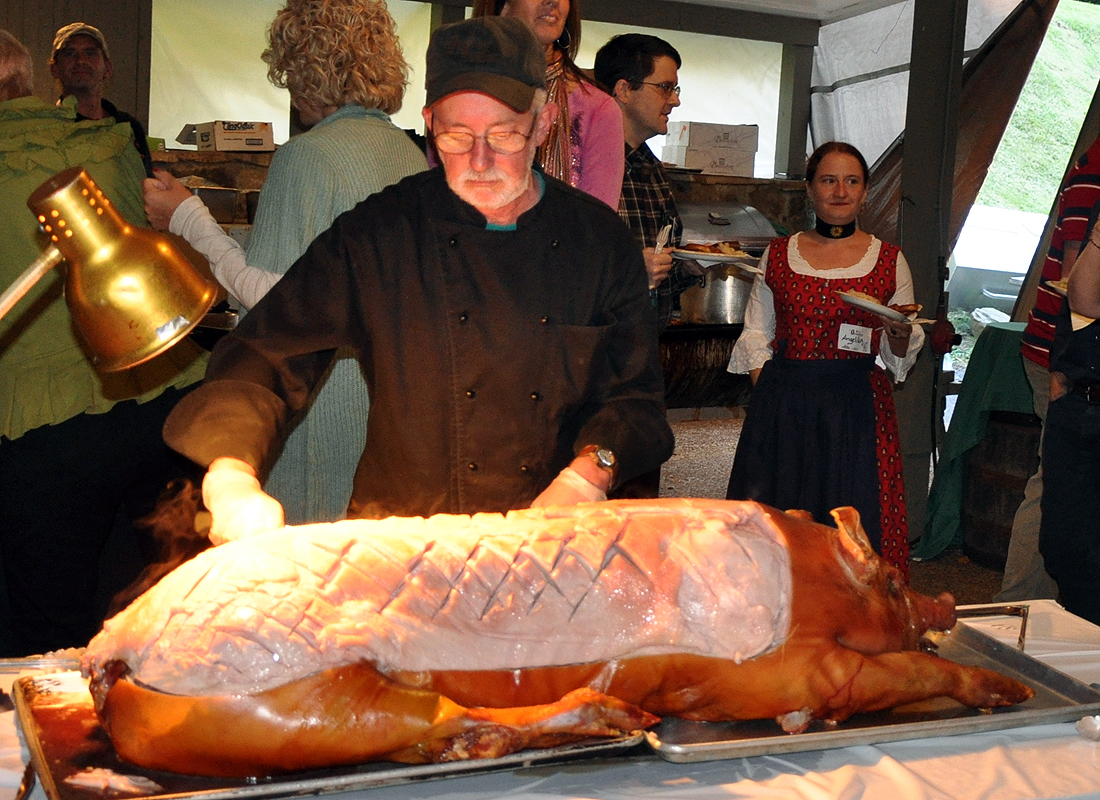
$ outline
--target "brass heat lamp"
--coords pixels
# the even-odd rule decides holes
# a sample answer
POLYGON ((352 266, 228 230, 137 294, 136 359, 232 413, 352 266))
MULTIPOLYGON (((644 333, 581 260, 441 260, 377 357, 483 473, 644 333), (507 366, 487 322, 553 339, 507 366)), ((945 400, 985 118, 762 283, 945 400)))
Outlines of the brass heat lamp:
POLYGON ((107 372, 123 370, 149 360, 177 343, 200 321, 216 299, 216 290, 167 238, 150 229, 137 227, 126 222, 81 166, 75 166, 53 176, 34 191, 27 202, 51 242, 43 253, 0 297, 0 319, 52 268, 64 259, 68 266, 64 293, 77 332, 84 341, 89 358, 97 369, 107 372))

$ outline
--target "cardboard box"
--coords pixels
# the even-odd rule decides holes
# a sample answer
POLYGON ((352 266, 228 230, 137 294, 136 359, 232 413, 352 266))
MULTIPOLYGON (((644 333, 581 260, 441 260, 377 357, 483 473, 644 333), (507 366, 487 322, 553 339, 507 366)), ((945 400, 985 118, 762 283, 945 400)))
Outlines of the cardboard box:
POLYGON ((753 177, 754 171, 755 151, 739 150, 726 147, 712 147, 698 148, 666 145, 662 152, 662 160, 689 169, 700 169, 703 174, 710 174, 753 177))
POLYGON ((669 121, 666 146, 674 146, 696 148, 723 148, 755 152, 758 148, 758 133, 759 129, 757 125, 737 125, 683 121, 669 121))
POLYGON ((238 121, 212 121, 185 126, 177 138, 177 142, 184 144, 195 144, 200 151, 274 151, 272 123, 268 122, 238 121))

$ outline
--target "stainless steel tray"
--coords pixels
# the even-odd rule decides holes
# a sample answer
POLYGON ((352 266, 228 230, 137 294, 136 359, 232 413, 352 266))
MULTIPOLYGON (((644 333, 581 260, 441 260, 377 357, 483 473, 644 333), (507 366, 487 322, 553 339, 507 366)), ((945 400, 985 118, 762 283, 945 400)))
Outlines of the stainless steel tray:
POLYGON ((102 800, 105 796, 162 800, 196 797, 205 800, 234 800, 343 792, 490 772, 513 770, 558 762, 615 756, 644 743, 643 733, 611 739, 602 739, 545 749, 525 751, 499 758, 413 766, 376 761, 355 766, 295 773, 262 780, 231 780, 181 775, 137 768, 120 761, 98 721, 86 686, 77 673, 64 672, 19 678, 13 692, 17 715, 39 780, 49 800, 102 800), (66 778, 91 768, 105 769, 122 776, 153 780, 157 787, 122 793, 77 787, 64 782, 66 778))
POLYGON ((1100 711, 1100 692, 975 629, 960 622, 947 634, 928 634, 940 656, 965 665, 982 666, 1016 678, 1034 688, 1037 695, 1024 704, 988 711, 967 708, 946 697, 902 706, 886 711, 857 715, 834 727, 817 722, 802 734, 785 734, 773 719, 719 724, 667 719, 646 734, 647 742, 663 758, 677 763, 778 754, 960 734, 1075 720, 1100 711))

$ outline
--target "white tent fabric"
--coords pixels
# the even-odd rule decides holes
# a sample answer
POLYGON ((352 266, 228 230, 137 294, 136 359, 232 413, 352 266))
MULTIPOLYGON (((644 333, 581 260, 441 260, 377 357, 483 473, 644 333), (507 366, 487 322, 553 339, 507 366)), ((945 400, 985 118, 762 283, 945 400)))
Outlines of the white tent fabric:
MULTIPOLYGON (((906 110, 914 3, 907 1, 824 26, 820 30, 818 45, 815 49, 812 82, 810 148, 829 140, 845 140, 858 147, 870 163, 874 163, 904 129, 906 110)), ((1018 4, 1018 0, 970 0, 967 13, 967 27, 964 47, 967 55, 977 49, 1018 4)))
MULTIPOLYGON (((267 44, 267 27, 286 0, 236 0, 231 7, 223 0, 153 0, 149 135, 166 138, 169 148, 180 147, 174 141, 184 124, 223 119, 269 121, 273 123, 275 142, 281 144, 289 137, 289 92, 273 87, 267 80, 267 66, 260 57, 267 44)), ((405 57, 411 68, 404 107, 392 118, 401 127, 421 129, 420 110, 423 104, 424 58, 430 26, 431 4, 408 0, 391 0, 386 4, 397 25, 405 57)))
MULTIPOLYGON (((266 28, 285 0, 241 0, 233 5, 232 22, 224 0, 154 0, 149 135, 167 138, 170 147, 178 147, 173 140, 184 124, 219 119, 273 121, 276 143, 284 143, 289 135, 289 93, 269 85, 260 55, 266 46, 266 28)), ((597 50, 612 36, 633 30, 665 37, 682 55, 684 63, 679 75, 684 91, 673 119, 730 124, 758 124, 760 135, 755 167, 756 177, 772 177, 778 119, 782 48, 781 44, 675 31, 665 31, 585 20, 578 65, 590 68, 597 50)), ((402 128, 422 129, 420 113, 424 98, 424 61, 430 32, 431 4, 406 0, 386 0, 411 69, 404 104, 392 120, 402 128)), ((662 153, 663 135, 649 141, 655 153, 662 153)))

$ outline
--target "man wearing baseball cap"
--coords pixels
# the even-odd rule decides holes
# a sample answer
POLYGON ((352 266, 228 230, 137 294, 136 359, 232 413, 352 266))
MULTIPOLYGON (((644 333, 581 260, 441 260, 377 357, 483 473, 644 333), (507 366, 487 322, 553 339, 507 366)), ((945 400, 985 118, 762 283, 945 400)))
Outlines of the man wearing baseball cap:
POLYGON ((120 123, 128 123, 133 130, 135 146, 140 154, 148 177, 152 177, 152 162, 145 131, 139 120, 118 108, 103 96, 113 74, 113 66, 105 38, 98 28, 82 22, 75 22, 60 28, 55 35, 48 68, 60 87, 58 103, 62 104, 67 97, 75 97, 77 120, 111 118, 120 123))
POLYGON ((213 353, 206 383, 177 407, 164 427, 167 442, 208 469, 203 488, 216 542, 282 525, 282 508, 260 490, 258 477, 339 347, 355 351, 371 391, 367 443, 357 469, 348 516, 369 518, 491 511, 601 499, 619 484, 662 463, 671 453, 674 439, 666 420, 655 327, 641 254, 628 229, 608 206, 532 168, 534 155, 557 111, 546 102, 544 53, 525 24, 512 18, 480 17, 437 29, 427 51, 425 125, 442 166, 410 177, 370 197, 337 219, 213 353))

